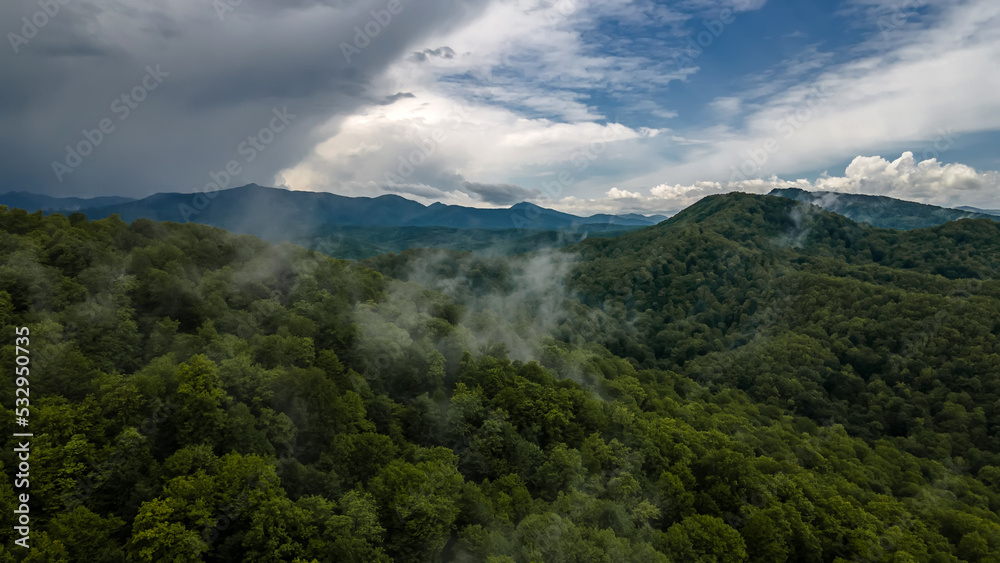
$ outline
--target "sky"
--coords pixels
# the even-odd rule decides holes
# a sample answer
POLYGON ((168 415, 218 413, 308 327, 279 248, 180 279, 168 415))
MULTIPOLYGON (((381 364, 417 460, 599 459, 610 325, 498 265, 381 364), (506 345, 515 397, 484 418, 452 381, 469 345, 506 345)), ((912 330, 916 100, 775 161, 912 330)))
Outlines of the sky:
POLYGON ((937 205, 1000 208, 1000 4, 994 0, 680 0, 165 0, 154 4, 105 0, 34 0, 0 5, 0 27, 8 42, 0 50, 0 190, 80 197, 206 191, 251 183, 356 196, 396 194, 422 202, 502 208, 524 200, 574 213, 673 213, 710 194, 734 191, 765 193, 776 187, 885 195, 937 205))

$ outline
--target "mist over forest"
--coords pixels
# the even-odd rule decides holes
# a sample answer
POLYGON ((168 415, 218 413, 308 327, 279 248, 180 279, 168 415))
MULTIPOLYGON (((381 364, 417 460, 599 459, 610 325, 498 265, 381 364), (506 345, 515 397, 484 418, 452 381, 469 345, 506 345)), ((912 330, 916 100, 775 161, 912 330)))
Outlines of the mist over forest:
MULTIPOLYGON (((32 328, 31 552, 4 548, 13 560, 180 561, 536 561, 988 561, 1000 548, 1000 386, 1000 285, 997 281, 1000 223, 974 218, 907 232, 874 228, 789 198, 735 194, 708 198, 657 226, 514 256, 422 249, 348 262, 290 244, 278 245, 200 225, 2 210, 0 325, 32 328)), ((9 482, 0 497, 12 512, 19 502, 9 482)), ((8 473, 19 464, 12 446, 0 458, 8 473)), ((15 346, 6 345, 2 361, 14 364, 15 346)), ((14 380, 7 379, 1 393, 14 396, 14 380)), ((12 418, 3 419, 8 437, 16 431, 12 418)), ((4 546, 19 532, 7 529, 4 546)))

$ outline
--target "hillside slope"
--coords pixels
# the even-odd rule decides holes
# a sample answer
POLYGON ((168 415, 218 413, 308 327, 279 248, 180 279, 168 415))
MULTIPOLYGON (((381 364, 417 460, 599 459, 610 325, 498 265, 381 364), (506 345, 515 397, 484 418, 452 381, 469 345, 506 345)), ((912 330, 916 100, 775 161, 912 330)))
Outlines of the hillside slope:
POLYGON ((882 228, 906 230, 932 227, 963 218, 989 219, 999 221, 996 215, 970 208, 953 209, 918 203, 882 196, 828 192, 812 192, 794 188, 772 190, 769 195, 783 197, 806 203, 810 203, 847 217, 855 221, 882 228))
POLYGON ((930 229, 901 232, 864 227, 840 216, 782 198, 736 194, 707 198, 661 225, 609 239, 589 240, 570 248, 581 256, 568 281, 585 303, 613 314, 617 330, 600 339, 614 352, 648 366, 674 369, 695 379, 742 389, 755 399, 805 415, 818 422, 843 423, 852 434, 870 439, 899 438, 898 445, 930 455, 947 443, 950 453, 976 469, 1000 462, 1000 223, 984 220, 961 220, 930 229))

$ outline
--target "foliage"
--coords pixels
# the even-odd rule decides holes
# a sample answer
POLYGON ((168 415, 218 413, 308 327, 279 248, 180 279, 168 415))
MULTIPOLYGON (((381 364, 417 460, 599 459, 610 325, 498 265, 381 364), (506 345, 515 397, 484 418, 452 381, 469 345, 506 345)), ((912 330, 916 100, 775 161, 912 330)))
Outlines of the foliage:
MULTIPOLYGON (((869 228, 785 199, 738 195, 706 199, 664 224, 613 238, 587 240, 568 249, 573 261, 548 336, 532 332, 530 357, 513 359, 509 343, 488 338, 505 318, 475 310, 467 299, 514 297, 533 257, 506 259, 455 254, 436 262, 435 277, 464 279, 456 298, 392 280, 372 268, 199 225, 86 219, 0 209, 0 322, 6 335, 0 360, 11 366, 13 326, 32 330, 32 552, 11 548, 11 530, 3 532, 2 557, 26 561, 544 561, 757 562, 790 561, 994 561, 1000 550, 1000 349, 1000 285, 996 282, 1000 237, 996 223, 969 220, 906 234, 869 228)), ((421 251, 367 261, 391 277, 406 278, 416 270, 421 251)), ((0 505, 13 506, 10 479, 0 489, 0 505)), ((7 446, 0 459, 9 475, 17 460, 7 446)), ((5 409, 14 393, 9 377, 0 383, 5 409)), ((546 304, 527 298, 525 307, 541 312, 546 304)), ((6 437, 15 431, 8 416, 0 422, 6 437)))

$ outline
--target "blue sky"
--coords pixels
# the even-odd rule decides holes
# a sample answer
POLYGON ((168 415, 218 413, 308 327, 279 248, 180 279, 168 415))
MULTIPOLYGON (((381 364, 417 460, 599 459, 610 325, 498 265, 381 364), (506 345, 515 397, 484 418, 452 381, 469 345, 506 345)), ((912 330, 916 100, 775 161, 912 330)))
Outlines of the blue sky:
MULTIPOLYGON (((146 195, 159 191, 197 191, 250 183, 353 195, 399 194, 419 201, 502 207, 524 200, 572 212, 674 212, 709 194, 737 190, 764 193, 777 186, 881 194, 941 205, 995 207, 1000 180, 1000 6, 993 0, 856 0, 807 2, 786 0, 443 0, 420 3, 404 0, 388 15, 389 0, 244 0, 221 12, 199 0, 178 0, 124 10, 117 0, 93 0, 68 5, 29 41, 0 56, 0 66, 11 79, 0 90, 0 114, 9 125, 0 135, 0 168, 7 188, 70 195, 146 195), (108 111, 108 103, 135 85, 150 64, 163 64, 171 76, 70 173, 53 172, 108 111), (297 116, 251 162, 238 150, 247 136, 264 127, 277 107, 297 116), (221 186, 219 172, 234 160, 241 170, 221 186)), ((33 11, 32 6, 3 6, 3 21, 16 22, 33 11)))

